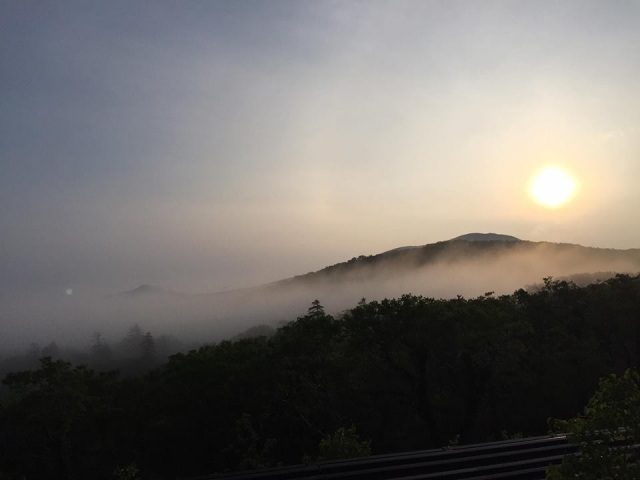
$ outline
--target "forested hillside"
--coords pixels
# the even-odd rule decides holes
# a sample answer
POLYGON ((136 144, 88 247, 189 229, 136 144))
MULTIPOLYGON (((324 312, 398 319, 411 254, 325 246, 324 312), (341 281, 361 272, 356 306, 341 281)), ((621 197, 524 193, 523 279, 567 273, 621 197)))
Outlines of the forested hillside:
MULTIPOLYGON (((603 376, 640 368, 640 276, 619 275, 607 281, 582 287, 546 278, 540 291, 519 290, 510 295, 496 296, 491 293, 475 298, 434 299, 406 294, 393 300, 363 301, 336 318, 325 313, 320 301, 313 302, 306 315, 277 329, 271 336, 256 336, 213 344, 173 356, 166 362, 139 375, 99 371, 46 357, 36 369, 9 373, 4 377, 0 413, 0 478, 170 478, 315 460, 326 454, 335 432, 349 433, 357 451, 384 453, 547 433, 549 418, 570 418, 579 413, 603 376)), ((271 333, 257 328, 253 333, 271 333)))

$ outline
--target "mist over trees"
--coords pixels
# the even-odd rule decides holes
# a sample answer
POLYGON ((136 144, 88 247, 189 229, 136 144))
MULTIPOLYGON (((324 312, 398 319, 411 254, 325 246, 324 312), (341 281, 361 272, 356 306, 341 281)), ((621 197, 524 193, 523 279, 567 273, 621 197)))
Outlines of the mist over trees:
POLYGON ((38 342, 33 342, 21 353, 11 354, 0 357, 0 376, 12 370, 36 368, 40 365, 40 359, 47 357, 55 361, 62 360, 75 364, 83 364, 97 371, 118 370, 126 375, 130 375, 142 373, 165 362, 170 356, 185 349, 185 344, 173 336, 161 335, 156 338, 152 332, 143 332, 139 325, 133 324, 125 332, 121 339, 111 342, 104 339, 101 333, 95 332, 91 337, 91 341, 86 343, 84 348, 60 345, 53 341, 41 346, 38 342))
POLYGON ((640 249, 624 250, 589 248, 576 245, 539 242, 494 240, 490 235, 490 240, 480 241, 453 240, 414 247, 404 247, 369 256, 362 255, 317 271, 256 287, 201 295, 191 295, 147 285, 116 294, 95 297, 75 291, 69 296, 62 290, 51 296, 26 295, 22 298, 0 295, 0 304, 5 330, 0 338, 0 352, 4 355, 21 354, 34 341, 42 347, 53 341, 59 348, 84 350, 96 332, 100 333, 102 341, 116 351, 121 339, 133 324, 139 325, 142 335, 150 331, 158 342, 163 334, 191 345, 228 339, 259 323, 274 328, 303 312, 314 298, 320 298, 327 312, 335 315, 350 308, 361 298, 376 300, 398 297, 408 292, 432 298, 452 298, 459 294, 471 299, 491 290, 498 295, 509 294, 518 288, 539 283, 545 275, 558 279, 570 279, 580 286, 609 278, 616 272, 634 274, 640 271, 640 249))
MULTIPOLYGON (((139 478, 170 478, 316 460, 356 452, 387 453, 500 439, 508 436, 545 434, 550 418, 572 418, 580 412, 598 386, 599 378, 640 367, 640 276, 619 275, 607 281, 582 287, 546 277, 540 289, 498 296, 490 292, 474 298, 436 299, 408 294, 379 301, 363 300, 337 317, 327 314, 320 301, 313 301, 306 314, 274 330, 261 327, 236 340, 213 343, 163 359, 161 340, 133 325, 118 344, 107 345, 98 334, 86 355, 88 368, 49 356, 25 370, 16 370, 4 376, 0 414, 0 472, 8 478, 34 477, 61 478, 114 478, 114 472, 130 469, 139 472, 139 478), (120 371, 100 371, 120 362, 120 371)), ((53 344, 37 351, 54 353, 53 344)))

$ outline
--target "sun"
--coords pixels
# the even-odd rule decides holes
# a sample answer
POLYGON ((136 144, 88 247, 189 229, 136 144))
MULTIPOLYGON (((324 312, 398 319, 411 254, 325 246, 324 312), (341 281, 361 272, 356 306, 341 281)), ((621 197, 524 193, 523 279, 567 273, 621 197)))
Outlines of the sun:
POLYGON ((572 199, 576 192, 577 188, 577 183, 568 173, 561 169, 556 167, 547 167, 536 175, 531 184, 530 193, 533 199, 539 204, 548 208, 557 208, 562 206, 572 199))

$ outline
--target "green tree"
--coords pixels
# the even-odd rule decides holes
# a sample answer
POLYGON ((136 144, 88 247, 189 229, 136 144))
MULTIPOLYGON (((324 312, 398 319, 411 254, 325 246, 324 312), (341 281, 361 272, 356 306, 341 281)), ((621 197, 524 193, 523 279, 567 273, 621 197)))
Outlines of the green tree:
POLYGON ((109 461, 112 446, 106 442, 113 402, 111 396, 115 390, 116 374, 97 374, 83 366, 74 367, 70 363, 45 357, 41 361, 41 368, 34 370, 7 374, 2 383, 10 389, 11 397, 3 411, 3 430, 12 440, 8 450, 2 453, 13 459, 12 470, 29 478, 49 478, 56 479, 85 478, 88 474, 97 479, 102 471, 112 471, 109 461))
POLYGON ((371 441, 361 441, 354 426, 352 425, 349 427, 340 427, 337 431, 330 435, 325 436, 321 441, 319 446, 320 454, 319 461, 326 460, 342 459, 371 456, 371 441))
POLYGON ((272 340, 272 366, 278 373, 277 395, 279 407, 280 423, 289 425, 289 431, 278 436, 278 448, 289 451, 295 461, 299 461, 304 454, 315 457, 319 440, 328 432, 333 431, 345 421, 345 415, 340 401, 348 390, 347 381, 348 365, 344 358, 342 323, 326 313, 319 301, 315 299, 306 315, 280 328, 272 340))
POLYGON ((580 445, 581 451, 579 455, 568 456, 561 466, 550 467, 547 478, 555 480, 566 479, 583 479, 587 480, 610 479, 640 479, 640 455, 636 447, 640 441, 640 376, 637 371, 628 370, 621 376, 611 375, 601 380, 598 389, 585 407, 583 415, 566 421, 553 421, 553 430, 568 433, 570 440, 580 445))
MULTIPOLYGON (((378 438, 384 439, 383 450, 394 450, 440 446, 458 434, 463 441, 484 439, 497 415, 490 407, 503 385, 506 375, 517 370, 526 351, 523 342, 529 328, 518 317, 514 303, 510 297, 493 298, 489 295, 471 300, 460 297, 452 300, 439 300, 404 294, 398 299, 364 302, 345 314, 344 319, 350 365, 359 372, 353 382, 358 405, 363 412, 360 422, 367 422, 376 432, 363 429, 378 442, 378 438), (385 411, 386 425, 374 424, 369 419, 377 418, 379 411, 385 411), (372 406, 372 411, 363 411, 372 406)), ((357 423, 363 428, 367 423, 357 423)))
POLYGON ((173 355, 167 363, 143 376, 131 380, 129 395, 122 400, 128 413, 127 428, 131 435, 131 443, 143 446, 137 465, 150 476, 154 472, 167 477, 193 476, 208 472, 222 472, 260 464, 272 464, 272 447, 268 440, 276 436, 269 433, 273 426, 281 424, 273 414, 274 392, 278 387, 277 369, 270 355, 271 346, 265 337, 254 338, 203 346, 187 353, 173 355))
POLYGON ((240 417, 236 422, 236 436, 232 444, 224 450, 224 454, 229 458, 233 458, 239 469, 253 469, 271 466, 273 462, 271 456, 273 447, 277 443, 275 439, 264 439, 254 427, 251 415, 244 413, 240 417))

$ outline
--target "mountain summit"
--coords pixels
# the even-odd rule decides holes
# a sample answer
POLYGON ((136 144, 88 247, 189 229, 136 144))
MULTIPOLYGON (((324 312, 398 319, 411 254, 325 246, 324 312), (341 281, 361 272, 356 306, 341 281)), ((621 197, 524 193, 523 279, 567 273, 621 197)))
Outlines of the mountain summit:
POLYGON ((459 236, 452 239, 449 241, 474 241, 472 242, 481 241, 495 241, 516 242, 521 240, 516 237, 508 235, 492 233, 469 233, 464 235, 459 236))

